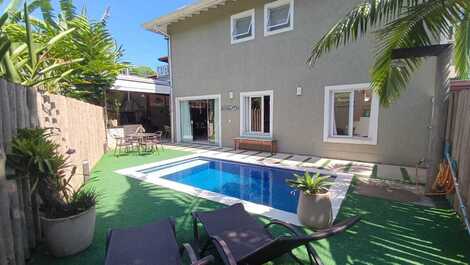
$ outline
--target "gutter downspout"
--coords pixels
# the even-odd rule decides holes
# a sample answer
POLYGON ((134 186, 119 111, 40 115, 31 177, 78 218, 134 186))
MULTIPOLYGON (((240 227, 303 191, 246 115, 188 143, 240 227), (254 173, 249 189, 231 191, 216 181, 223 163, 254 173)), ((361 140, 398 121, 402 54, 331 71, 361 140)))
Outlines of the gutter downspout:
POLYGON ((170 123, 171 137, 171 143, 175 143, 175 133, 174 123, 175 125, 174 118, 174 104, 173 83, 172 62, 171 36, 167 33, 167 44, 168 62, 169 72, 170 80, 169 78, 170 84, 170 89, 171 87, 170 94, 170 117, 171 125, 170 123))

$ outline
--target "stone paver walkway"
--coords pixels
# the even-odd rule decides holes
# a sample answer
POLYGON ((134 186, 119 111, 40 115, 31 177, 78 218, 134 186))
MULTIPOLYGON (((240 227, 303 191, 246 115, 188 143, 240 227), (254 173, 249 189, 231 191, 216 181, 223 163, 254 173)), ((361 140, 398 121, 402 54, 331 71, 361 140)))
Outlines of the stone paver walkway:
POLYGON ((242 150, 235 150, 229 147, 223 147, 223 148, 211 146, 191 144, 166 144, 165 148, 177 150, 188 151, 199 154, 207 153, 213 156, 215 155, 220 158, 228 158, 234 160, 249 162, 257 162, 267 165, 278 165, 295 167, 299 167, 312 170, 324 170, 335 173, 349 173, 359 177, 366 178, 380 179, 399 182, 407 184, 413 184, 417 183, 422 184, 426 182, 426 169, 403 166, 378 164, 354 161, 342 160, 302 155, 282 153, 277 153, 273 155, 265 152, 242 150))

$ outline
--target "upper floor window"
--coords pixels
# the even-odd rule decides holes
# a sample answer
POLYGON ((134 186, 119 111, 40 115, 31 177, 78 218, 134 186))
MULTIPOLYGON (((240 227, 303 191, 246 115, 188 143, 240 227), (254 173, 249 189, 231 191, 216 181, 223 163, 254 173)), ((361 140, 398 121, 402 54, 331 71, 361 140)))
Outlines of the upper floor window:
POLYGON ((265 17, 264 20, 265 27, 264 28, 264 34, 265 36, 279 33, 292 30, 293 27, 294 4, 293 0, 278 0, 265 5, 264 10, 265 17))
POLYGON ((254 39, 255 33, 255 9, 250 9, 252 10, 245 11, 231 16, 231 43, 233 44, 245 41, 254 39))
POLYGON ((378 116, 379 108, 379 100, 377 95, 369 88, 370 84, 357 84, 333 86, 329 86, 325 87, 324 132, 324 141, 338 143, 368 144, 377 145, 378 116))

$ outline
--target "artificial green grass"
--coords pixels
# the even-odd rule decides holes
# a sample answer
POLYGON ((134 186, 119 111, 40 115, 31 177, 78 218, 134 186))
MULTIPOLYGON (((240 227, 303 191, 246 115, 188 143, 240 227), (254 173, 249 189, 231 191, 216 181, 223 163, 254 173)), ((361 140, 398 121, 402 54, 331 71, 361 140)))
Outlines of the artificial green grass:
MULTIPOLYGON (((468 264, 470 257, 470 239, 466 235, 458 219, 452 210, 421 207, 409 204, 365 197, 351 193, 352 186, 343 204, 338 219, 339 220, 355 215, 362 215, 362 221, 347 232, 333 238, 315 243, 315 247, 325 264, 468 264)), ((114 170, 189 154, 184 152, 166 150, 159 155, 134 155, 115 157, 107 153, 93 170, 94 186, 102 194, 97 209, 96 231, 93 244, 90 248, 76 256, 58 259, 51 257, 41 247, 29 263, 35 265, 82 265, 103 264, 106 232, 111 228, 126 227, 144 224, 160 218, 173 217, 177 220, 177 238, 180 243, 192 240, 192 224, 190 213, 195 210, 207 210, 223 207, 220 204, 122 176, 113 172, 114 170)), ((288 256, 276 260, 273 264, 295 264, 288 256)), ((304 249, 300 249, 294 252, 307 261, 304 249)), ((268 221, 264 218, 260 219, 264 222, 268 221)), ((283 233, 280 229, 275 233, 283 233)))

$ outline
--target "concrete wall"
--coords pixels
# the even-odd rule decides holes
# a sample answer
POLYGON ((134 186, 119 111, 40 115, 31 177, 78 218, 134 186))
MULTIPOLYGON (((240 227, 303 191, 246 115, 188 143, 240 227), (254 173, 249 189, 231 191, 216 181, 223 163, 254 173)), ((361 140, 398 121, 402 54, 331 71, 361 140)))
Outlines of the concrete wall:
MULTIPOLYGON (((323 142, 324 89, 328 85, 335 85, 370 82, 369 74, 374 48, 372 37, 332 52, 326 56, 312 69, 305 64, 313 42, 321 37, 323 33, 359 1, 343 0, 328 1, 312 0, 295 0, 294 30, 266 37, 263 36, 263 10, 266 0, 241 0, 233 2, 229 1, 223 6, 213 9, 174 24, 170 25, 173 80, 173 97, 221 94, 222 105, 240 105, 239 93, 247 91, 274 90, 274 106, 273 133, 278 142, 280 152, 307 154, 336 158, 413 165, 419 160, 426 157, 432 106, 432 100, 436 86, 436 58, 429 58, 414 77, 408 88, 397 102, 389 108, 381 108, 379 114, 378 145, 363 145, 328 143, 323 142), (255 7, 255 40, 230 45, 230 16, 237 13, 255 7), (303 89, 302 96, 296 96, 296 89, 300 85, 303 89), (229 99, 229 91, 234 92, 234 99, 229 99)), ((239 136, 240 128, 239 111, 223 110, 222 115, 222 142, 224 146, 232 146, 232 138, 239 136)))

